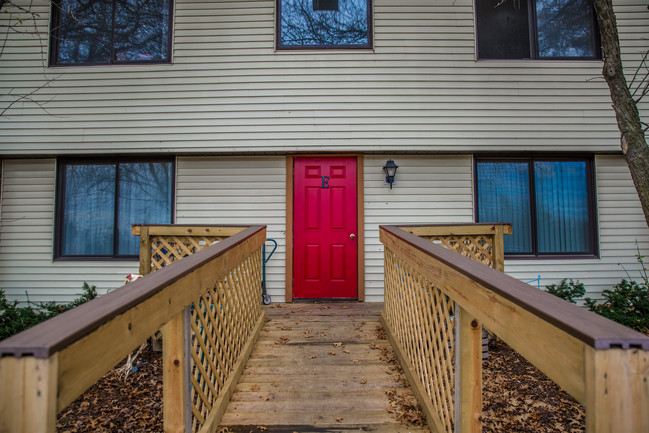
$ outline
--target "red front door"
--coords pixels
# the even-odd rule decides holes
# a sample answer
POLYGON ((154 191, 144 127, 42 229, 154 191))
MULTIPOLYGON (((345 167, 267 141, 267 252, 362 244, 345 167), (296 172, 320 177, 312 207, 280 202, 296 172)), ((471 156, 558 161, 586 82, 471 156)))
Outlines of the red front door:
POLYGON ((357 197, 356 158, 351 157, 339 158, 326 158, 294 158, 294 195, 293 296, 298 299, 341 298, 357 298, 357 197))

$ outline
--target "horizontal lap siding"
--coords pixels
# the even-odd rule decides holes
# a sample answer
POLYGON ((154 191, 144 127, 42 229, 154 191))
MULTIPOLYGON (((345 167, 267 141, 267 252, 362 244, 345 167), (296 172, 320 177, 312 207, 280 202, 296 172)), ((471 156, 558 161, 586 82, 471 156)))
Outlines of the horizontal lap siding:
MULTIPOLYGON (((96 286, 101 293, 122 285, 127 274, 138 272, 138 261, 52 261, 55 194, 55 159, 34 159, 30 160, 5 160, 3 164, 1 221, 0 230, 0 289, 4 289, 10 299, 26 300, 26 291, 32 301, 49 301, 68 302, 81 293, 81 287, 84 281, 96 286)), ((264 224, 268 226, 268 237, 278 241, 279 247, 268 263, 267 272, 268 289, 275 302, 284 300, 285 277, 284 272, 286 248, 285 242, 286 182, 285 157, 263 158, 179 158, 177 164, 176 207, 176 224, 264 224)))
MULTIPOLYGON (((220 224, 267 225, 267 237, 278 241, 278 248, 269 261, 266 269, 267 281, 267 289, 274 302, 283 302, 285 294, 285 276, 284 272, 286 255, 285 229, 286 223, 286 161, 284 157, 242 158, 182 157, 177 160, 176 220, 177 224, 220 224)), ((272 247, 272 243, 267 243, 268 253, 272 247)))
POLYGON ((33 159, 28 160, 4 160, 2 168, 2 178, 0 234, 0 287, 10 299, 30 300, 35 302, 46 301, 68 302, 81 294, 83 281, 95 285, 100 293, 122 285, 126 275, 138 271, 138 261, 52 261, 53 241, 55 182, 56 162, 52 159, 33 159))
POLYGON ((590 297, 599 298, 603 290, 610 288, 624 278, 633 278, 641 281, 641 267, 636 259, 636 239, 643 256, 649 251, 649 233, 636 192, 624 159, 616 156, 597 156, 596 161, 597 193, 599 227, 600 259, 552 260, 506 260, 505 270, 509 274, 524 281, 534 279, 541 274, 541 288, 544 289, 546 285, 558 283, 565 278, 572 278, 585 284, 590 297))
POLYGON ((396 181, 392 190, 384 182, 385 177, 382 168, 388 158, 379 156, 366 156, 364 162, 365 249, 365 265, 366 299, 370 302, 383 302, 383 246, 379 240, 378 225, 397 224, 468 223, 473 222, 472 172, 472 158, 468 156, 439 157, 423 156, 402 156, 396 155, 392 157, 398 166, 396 181))
MULTIPOLYGON (((12 35, 0 63, 0 104, 8 105, 12 94, 27 94, 53 78, 52 82, 32 95, 47 111, 30 102, 19 102, 0 118, 2 153, 13 154, 160 151, 178 152, 331 151, 397 150, 462 152, 502 150, 551 150, 618 151, 618 134, 605 83, 600 78, 601 62, 547 61, 475 61, 473 9, 471 1, 376 0, 374 7, 374 50, 274 51, 275 1, 202 1, 176 0, 173 65, 146 65, 42 68, 41 43, 47 52, 47 41, 26 35, 12 35)), ((630 73, 646 43, 649 13, 641 0, 616 0, 625 60, 630 73)), ((49 14, 47 6, 39 6, 39 28, 46 32, 49 14)))

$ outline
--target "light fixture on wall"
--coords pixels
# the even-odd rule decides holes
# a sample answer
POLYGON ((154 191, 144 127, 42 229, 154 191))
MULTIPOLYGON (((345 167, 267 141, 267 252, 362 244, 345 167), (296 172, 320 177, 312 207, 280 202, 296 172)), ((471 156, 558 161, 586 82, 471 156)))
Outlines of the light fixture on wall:
POLYGON ((396 176, 396 171, 398 167, 393 160, 389 159, 383 167, 383 169, 385 173, 385 182, 389 184, 391 190, 396 176))

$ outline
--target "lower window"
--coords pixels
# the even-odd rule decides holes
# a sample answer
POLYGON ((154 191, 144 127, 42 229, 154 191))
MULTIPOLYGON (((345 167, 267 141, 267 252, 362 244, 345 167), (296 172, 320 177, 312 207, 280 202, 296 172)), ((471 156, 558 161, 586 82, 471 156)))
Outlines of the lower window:
POLYGON ((597 256, 595 205, 593 186, 592 160, 588 159, 521 158, 504 160, 476 159, 477 222, 512 223, 513 234, 504 237, 505 254, 509 256, 550 256, 554 255, 597 256))
POLYGON ((78 258, 89 257, 122 258, 137 257, 139 253, 139 238, 131 234, 131 224, 163 224, 172 222, 173 200, 173 162, 165 160, 139 161, 75 161, 60 161, 58 169, 58 184, 55 247, 55 258, 78 258))

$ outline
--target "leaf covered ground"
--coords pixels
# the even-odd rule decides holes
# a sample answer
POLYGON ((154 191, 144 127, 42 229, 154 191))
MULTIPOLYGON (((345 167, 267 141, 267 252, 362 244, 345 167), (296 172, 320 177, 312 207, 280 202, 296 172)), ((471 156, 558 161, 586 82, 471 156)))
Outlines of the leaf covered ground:
POLYGON ((72 404, 59 414, 57 424, 58 432, 81 433, 87 432, 106 433, 135 433, 162 432, 162 369, 161 354, 146 348, 132 361, 137 371, 130 371, 126 377, 124 370, 125 360, 103 377, 72 404))
POLYGON ((537 433, 542 432, 585 432, 585 412, 583 407, 525 359, 500 340, 492 340, 489 345, 490 349, 489 359, 483 363, 483 433, 508 432, 537 433))
MULTIPOLYGON (((584 432, 584 409, 556 385, 501 341, 491 341, 489 359, 484 362, 483 382, 483 429, 484 433, 517 432, 527 433, 584 432)), ((117 433, 145 433, 162 431, 162 369, 160 353, 146 349, 135 359, 140 361, 137 372, 132 372, 125 378, 121 363, 60 414, 57 425, 59 432, 82 433, 88 432, 117 433)), ((387 409, 404 422, 420 423, 423 416, 409 396, 397 394, 390 390, 386 390, 392 403, 387 409)), ((381 355, 389 362, 394 363, 395 359, 390 350, 381 355)))

